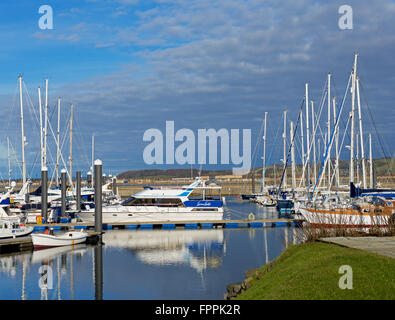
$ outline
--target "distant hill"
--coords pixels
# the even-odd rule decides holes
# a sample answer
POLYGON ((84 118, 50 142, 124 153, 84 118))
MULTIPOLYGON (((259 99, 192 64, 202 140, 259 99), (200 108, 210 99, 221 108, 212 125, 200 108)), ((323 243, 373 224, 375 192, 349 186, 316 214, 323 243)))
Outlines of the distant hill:
MULTIPOLYGON (((118 179, 131 179, 152 178, 156 179, 169 178, 187 178, 194 177, 198 176, 200 171, 196 169, 170 169, 166 170, 152 169, 145 170, 130 170, 117 175, 118 179)), ((202 170, 200 175, 205 176, 225 175, 232 174, 232 170, 202 170)))
MULTIPOLYGON (((195 169, 169 169, 165 170, 155 169, 147 169, 145 170, 129 170, 117 175, 118 179, 141 179, 145 178, 150 179, 179 178, 188 178, 199 176, 199 170, 195 169)), ((374 166, 377 176, 391 175, 395 175, 395 163, 394 158, 382 158, 378 159, 373 159, 374 166)), ((200 174, 203 176, 230 175, 232 174, 232 170, 202 170, 200 174)), ((341 160, 339 164, 341 175, 348 175, 348 161, 341 160)), ((274 166, 270 166, 266 170, 267 177, 274 176, 274 166)), ((282 164, 276 164, 276 175, 279 176, 282 171, 282 164)), ((262 167, 254 168, 255 175, 262 175, 262 167)), ((296 169, 297 175, 301 173, 302 166, 297 164, 296 169)), ((369 165, 367 160, 366 163, 367 174, 369 174, 369 165)), ((321 163, 317 163, 317 170, 319 171, 321 163)), ((362 170, 361 165, 359 170, 362 170)), ((251 172, 250 174, 247 176, 251 176, 251 172)), ((291 166, 289 162, 289 167, 291 166)))

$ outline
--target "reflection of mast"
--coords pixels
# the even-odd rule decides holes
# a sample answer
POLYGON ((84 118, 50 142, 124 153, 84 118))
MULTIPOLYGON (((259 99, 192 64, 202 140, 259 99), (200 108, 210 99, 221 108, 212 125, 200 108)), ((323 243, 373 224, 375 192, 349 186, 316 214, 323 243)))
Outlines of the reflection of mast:
POLYGON ((285 248, 288 248, 288 228, 284 228, 285 245, 285 248))
POLYGON ((25 288, 26 272, 26 261, 24 258, 23 263, 23 267, 22 265, 23 270, 22 277, 22 292, 21 299, 24 300, 26 299, 25 292, 25 288))
POLYGON ((60 292, 61 277, 60 267, 61 261, 61 256, 58 255, 57 258, 57 286, 58 296, 58 300, 61 300, 61 290, 60 292))
POLYGON ((71 279, 70 283, 71 297, 73 301, 74 299, 74 275, 73 260, 73 256, 74 255, 70 254, 70 275, 71 279))
POLYGON ((267 228, 265 225, 264 230, 264 234, 265 248, 266 264, 269 262, 268 251, 267 236, 267 228))

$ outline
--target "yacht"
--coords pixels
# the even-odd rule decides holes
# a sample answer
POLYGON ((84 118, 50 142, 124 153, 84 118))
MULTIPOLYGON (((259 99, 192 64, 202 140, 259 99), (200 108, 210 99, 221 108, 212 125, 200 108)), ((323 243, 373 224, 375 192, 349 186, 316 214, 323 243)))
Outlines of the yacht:
POLYGON ((363 228, 378 227, 388 227, 390 222, 395 219, 395 200, 377 196, 363 197, 355 199, 348 199, 341 201, 337 196, 331 196, 321 203, 311 203, 299 209, 304 218, 312 225, 336 227, 359 227, 363 228))
POLYGON ((27 226, 23 224, 19 224, 21 223, 16 219, 14 220, 8 219, 4 220, 0 220, 0 239, 11 238, 26 236, 33 232, 33 227, 27 226))
MULTIPOLYGON (((220 195, 216 197, 209 195, 209 190, 220 190, 221 186, 210 186, 210 181, 205 182, 198 178, 189 186, 174 189, 168 188, 159 188, 145 187, 142 191, 135 194, 130 198, 119 204, 102 206, 102 223, 127 222, 132 223, 177 222, 189 222, 222 220, 223 216, 223 202, 220 195), (202 197, 196 198, 190 197, 191 193, 197 190, 202 191, 202 197)), ((79 219, 85 222, 93 222, 95 210, 93 207, 82 211, 78 215, 79 219)))

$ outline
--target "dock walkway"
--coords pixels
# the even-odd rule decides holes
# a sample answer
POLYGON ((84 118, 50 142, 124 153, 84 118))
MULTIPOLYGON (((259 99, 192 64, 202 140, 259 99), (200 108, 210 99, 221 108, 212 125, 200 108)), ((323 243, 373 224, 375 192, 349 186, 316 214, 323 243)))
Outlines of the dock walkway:
POLYGON ((368 236, 366 237, 335 237, 321 238, 320 241, 328 243, 335 244, 342 246, 371 252, 390 257, 395 259, 395 236, 387 237, 378 237, 368 236))

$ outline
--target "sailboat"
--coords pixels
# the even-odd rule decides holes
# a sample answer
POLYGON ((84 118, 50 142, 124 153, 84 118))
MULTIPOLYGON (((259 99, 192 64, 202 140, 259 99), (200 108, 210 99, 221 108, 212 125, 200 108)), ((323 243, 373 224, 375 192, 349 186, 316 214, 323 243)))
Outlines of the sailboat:
MULTIPOLYGON (((390 196, 395 195, 391 189, 383 193, 377 192, 377 189, 363 189, 355 188, 354 183, 354 152, 353 148, 354 132, 355 97, 357 99, 358 105, 360 132, 360 136, 363 136, 359 92, 359 80, 356 75, 357 65, 357 54, 355 54, 354 65, 341 106, 336 117, 335 125, 328 138, 328 142, 322 166, 313 190, 311 200, 299 208, 300 212, 307 221, 312 225, 335 227, 385 227, 389 225, 390 221, 395 220, 395 200, 390 196), (343 109, 346 96, 350 83, 352 80, 351 122, 350 171, 350 197, 342 201, 338 198, 329 197, 323 201, 317 201, 318 190, 323 177, 323 173, 328 165, 330 151, 334 140, 334 136, 338 129, 340 115, 343 109), (383 197, 386 193, 390 197, 383 197)), ((366 179, 364 166, 364 162, 362 162, 364 186, 366 183, 366 179)), ((361 140, 362 159, 364 159, 363 146, 363 140, 361 140)))

